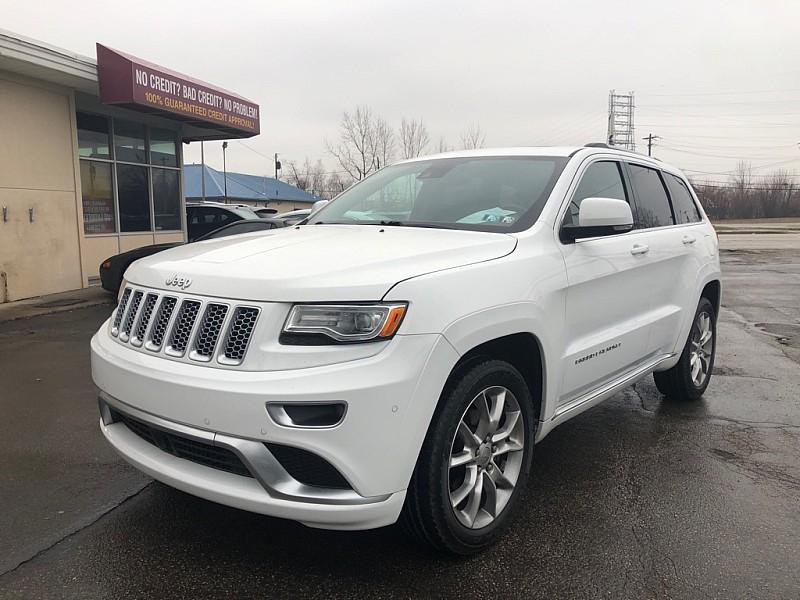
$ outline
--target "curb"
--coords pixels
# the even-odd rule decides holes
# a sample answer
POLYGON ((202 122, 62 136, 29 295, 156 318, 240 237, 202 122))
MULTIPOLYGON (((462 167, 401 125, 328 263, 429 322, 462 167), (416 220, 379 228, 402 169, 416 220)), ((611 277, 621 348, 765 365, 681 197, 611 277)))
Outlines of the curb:
POLYGON ((107 305, 111 308, 115 303, 114 297, 100 288, 94 287, 74 291, 43 296, 0 304, 0 323, 42 316, 98 306, 107 305))

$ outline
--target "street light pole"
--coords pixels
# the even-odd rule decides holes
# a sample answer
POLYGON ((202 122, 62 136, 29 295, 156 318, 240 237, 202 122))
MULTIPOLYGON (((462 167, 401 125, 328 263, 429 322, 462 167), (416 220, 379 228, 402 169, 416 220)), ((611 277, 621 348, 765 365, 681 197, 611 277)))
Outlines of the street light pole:
POLYGON ((205 180, 205 172, 204 149, 204 142, 205 141, 201 140, 201 194, 202 200, 204 203, 206 199, 205 180))
POLYGON ((227 205, 228 202, 227 189, 227 180, 226 157, 226 150, 228 145, 228 141, 224 141, 222 145, 223 155, 223 161, 224 183, 224 201, 227 205))
POLYGON ((275 178, 277 181, 278 177, 278 172, 280 168, 281 170, 281 164, 279 160, 278 159, 278 153, 274 153, 274 166, 275 178))

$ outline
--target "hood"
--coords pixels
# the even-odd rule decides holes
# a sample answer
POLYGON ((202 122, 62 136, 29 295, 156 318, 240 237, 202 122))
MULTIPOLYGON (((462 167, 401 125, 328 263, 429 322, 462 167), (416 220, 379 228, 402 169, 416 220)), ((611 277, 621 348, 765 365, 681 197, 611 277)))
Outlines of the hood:
POLYGON ((192 280, 184 292, 215 297, 258 301, 294 302, 380 300, 396 282, 428 273, 501 257, 513 252, 517 238, 501 233, 386 226, 310 225, 240 235, 188 244, 136 261, 125 274, 127 280, 143 286, 161 289, 175 289, 167 286, 166 281, 175 277, 192 280))

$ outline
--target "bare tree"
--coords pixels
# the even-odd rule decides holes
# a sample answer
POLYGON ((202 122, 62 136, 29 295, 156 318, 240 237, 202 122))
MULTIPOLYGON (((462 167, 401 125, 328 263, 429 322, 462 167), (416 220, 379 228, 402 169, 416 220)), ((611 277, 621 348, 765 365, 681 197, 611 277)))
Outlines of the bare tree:
POLYGON ((333 172, 328 175, 325 183, 325 187, 322 191, 321 196, 326 199, 331 199, 347 189, 353 182, 351 179, 343 177, 339 172, 333 172))
POLYGON ((453 148, 449 146, 446 140, 443 136, 440 136, 440 137, 438 141, 438 151, 439 153, 446 152, 453 150, 453 148))
POLYGON ((386 121, 373 113, 372 109, 367 106, 358 106, 351 112, 345 112, 342 117, 338 144, 325 141, 328 152, 334 156, 341 167, 352 180, 361 180, 374 171, 390 163, 394 157, 396 146, 395 134, 386 121))
POLYGON ((430 141, 429 135, 422 119, 416 120, 412 119, 408 121, 404 116, 401 121, 400 132, 400 138, 402 158, 406 159, 418 157, 423 154, 430 141))
POLYGON ((753 179, 753 170, 750 163, 745 161, 739 161, 731 178, 733 185, 741 190, 744 190, 751 186, 753 179))
POLYGON ((394 131, 382 117, 376 117, 374 123, 373 141, 374 145, 375 167, 379 169, 389 164, 393 160, 396 144, 394 131))
POLYGON ((473 123, 461 133, 461 140, 463 149, 476 149, 483 148, 485 141, 485 134, 478 123, 473 123))
POLYGON ((316 195, 320 195, 321 191, 326 188, 326 172, 322 161, 318 159, 313 165, 307 156, 303 164, 298 166, 297 161, 288 161, 288 169, 287 182, 292 185, 310 193, 316 195))
POLYGON ((781 217, 800 217, 800 188, 794 179, 798 176, 782 169, 763 177, 753 176, 753 170, 748 163, 740 162, 727 183, 708 181, 692 181, 697 194, 708 215, 714 220, 735 219, 751 219, 781 217))
POLYGON ((357 106, 353 112, 344 112, 341 121, 339 139, 338 143, 325 142, 328 152, 334 156, 341 167, 353 180, 360 180, 364 178, 377 168, 376 144, 376 118, 369 106, 357 106))

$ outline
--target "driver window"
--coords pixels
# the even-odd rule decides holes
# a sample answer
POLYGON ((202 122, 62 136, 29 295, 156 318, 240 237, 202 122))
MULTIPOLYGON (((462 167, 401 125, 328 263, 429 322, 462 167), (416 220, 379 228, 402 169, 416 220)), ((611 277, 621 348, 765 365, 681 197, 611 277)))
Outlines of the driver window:
POLYGON ((596 197, 618 199, 629 202, 621 174, 619 163, 612 161, 601 161, 594 163, 587 168, 571 201, 564 219, 564 225, 578 225, 578 215, 580 204, 585 198, 596 197))

